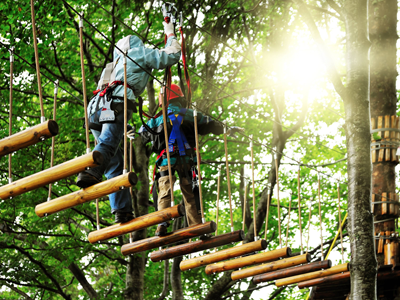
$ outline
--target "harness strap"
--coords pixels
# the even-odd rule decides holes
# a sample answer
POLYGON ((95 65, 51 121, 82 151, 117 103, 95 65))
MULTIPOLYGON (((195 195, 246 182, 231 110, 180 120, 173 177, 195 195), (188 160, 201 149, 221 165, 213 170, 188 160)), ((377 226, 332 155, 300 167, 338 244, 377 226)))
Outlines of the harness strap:
POLYGON ((180 26, 179 29, 181 36, 182 41, 181 46, 182 60, 184 68, 184 73, 188 89, 187 98, 187 106, 190 107, 191 102, 191 98, 192 94, 190 84, 190 78, 186 62, 186 51, 185 40, 182 26, 180 26))
MULTIPOLYGON (((114 81, 106 85, 106 87, 102 90, 100 89, 93 91, 93 94, 96 95, 100 92, 100 96, 102 97, 103 96, 108 92, 112 92, 112 90, 116 87, 120 85, 124 85, 124 82, 122 81, 114 81)), ((129 86, 129 84, 126 86, 133 91, 134 91, 132 87, 129 86)))
POLYGON ((186 109, 181 109, 177 117, 173 113, 171 115, 170 110, 168 116, 172 123, 172 131, 169 138, 168 145, 169 152, 173 152, 174 150, 174 145, 176 141, 177 143, 180 157, 181 156, 185 156, 186 154, 185 150, 187 149, 191 149, 191 148, 185 136, 182 131, 181 127, 180 127, 183 120, 183 116, 185 115, 186 111, 186 109))

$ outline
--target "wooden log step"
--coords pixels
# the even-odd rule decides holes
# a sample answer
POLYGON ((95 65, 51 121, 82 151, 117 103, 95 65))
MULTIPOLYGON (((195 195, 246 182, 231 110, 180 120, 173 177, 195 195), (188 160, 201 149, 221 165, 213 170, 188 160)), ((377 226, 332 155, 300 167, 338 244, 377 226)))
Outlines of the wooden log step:
POLYGON ((331 268, 332 264, 331 260, 324 260, 326 261, 321 261, 309 263, 302 266, 298 266, 272 272, 262 274, 254 276, 253 283, 257 284, 263 282, 267 282, 279 279, 293 276, 312 272, 323 269, 327 269, 331 268))
POLYGON ((327 270, 319 271, 303 274, 282 279, 276 281, 275 283, 278 287, 296 283, 309 280, 312 279, 319 278, 344 272, 347 272, 349 267, 348 262, 344 264, 338 265, 331 268, 327 270))
POLYGON ((348 271, 346 272, 332 275, 323 277, 321 278, 317 278, 305 281, 298 283, 298 288, 301 289, 318 285, 323 284, 327 284, 336 283, 336 282, 350 278, 350 272, 348 271))
POLYGON ((119 191, 123 188, 128 188, 137 184, 137 175, 132 172, 127 173, 99 183, 89 187, 63 196, 40 204, 36 206, 35 211, 36 215, 40 217, 53 214, 58 212, 90 201, 99 198, 119 191))
POLYGON ((243 240, 245 236, 242 230, 231 232, 224 234, 212 237, 210 239, 202 241, 201 240, 193 242, 186 244, 180 245, 157 251, 152 252, 150 255, 151 261, 155 262, 180 256, 188 254, 229 244, 230 243, 238 242, 243 240))
POLYGON ((119 223, 96 231, 89 233, 88 237, 89 243, 96 243, 96 242, 112 238, 128 233, 139 230, 168 221, 174 218, 179 218, 185 214, 185 210, 183 205, 179 204, 172 207, 167 208, 163 210, 144 215, 125 223, 119 223))
POLYGON ((88 167, 94 167, 103 163, 103 158, 101 153, 97 151, 93 151, 93 152, 63 163, 35 174, 29 176, 11 183, 4 186, 0 187, 0 199, 4 200, 30 191, 68 177, 83 171, 88 167))
POLYGON ((239 256, 256 251, 264 250, 267 246, 266 240, 260 240, 227 249, 222 250, 215 253, 213 253, 191 259, 185 260, 180 263, 180 269, 183 271, 207 265, 224 260, 227 260, 231 258, 239 256))
POLYGON ((197 225, 181 229, 171 233, 165 236, 161 237, 156 236, 141 240, 128 244, 123 245, 120 252, 124 255, 127 255, 141 252, 162 246, 174 243, 185 240, 202 235, 210 233, 215 232, 216 228, 216 223, 212 221, 201 224, 197 224, 197 225))
POLYGON ((43 140, 54 136, 58 134, 59 130, 58 124, 53 120, 49 120, 47 121, 32 127, 25 129, 25 130, 0 140, 0 157, 37 143, 43 140))
POLYGON ((237 269, 247 266, 263 263, 269 262, 283 258, 289 257, 291 254, 291 247, 286 247, 284 248, 278 249, 249 256, 243 257, 228 261, 222 262, 216 264, 208 265, 205 270, 206 274, 210 275, 215 273, 222 272, 230 270, 237 269))
POLYGON ((231 280, 237 280, 264 273, 273 271, 287 268, 310 262, 311 260, 311 254, 305 254, 276 261, 245 269, 240 270, 238 271, 234 271, 231 275, 231 280))

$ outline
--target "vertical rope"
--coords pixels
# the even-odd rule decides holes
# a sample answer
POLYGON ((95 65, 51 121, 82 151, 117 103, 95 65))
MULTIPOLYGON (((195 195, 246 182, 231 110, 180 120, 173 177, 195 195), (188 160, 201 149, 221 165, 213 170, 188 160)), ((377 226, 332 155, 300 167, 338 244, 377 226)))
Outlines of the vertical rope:
MULTIPOLYGON (((129 158, 129 172, 132 172, 133 170, 133 160, 132 162, 133 154, 133 144, 132 139, 131 137, 129 141, 130 147, 129 158)), ((131 201, 133 200, 133 188, 132 186, 128 189, 130 189, 131 201)), ((133 241, 133 235, 131 231, 129 237, 131 244, 133 241)), ((135 217, 138 217, 139 214, 138 213, 137 215, 135 211, 135 217)))
MULTIPOLYGON (((165 84, 162 88, 161 86, 161 92, 165 93, 162 103, 162 109, 164 133, 164 137, 165 141, 167 158, 170 185, 171 199, 171 206, 174 206, 174 196, 173 189, 174 185, 172 179, 172 171, 170 159, 169 145, 168 140, 167 122, 167 118, 166 99, 167 93, 166 95, 166 91, 165 84)), ((167 69, 166 72, 168 72, 167 69)))
MULTIPOLYGON (((12 134, 12 124, 13 104, 13 76, 14 56, 14 47, 11 47, 10 52, 10 82, 9 103, 9 136, 13 135, 12 134)), ((8 179, 8 183, 11 184, 12 182, 12 154, 11 152, 8 156, 9 160, 8 161, 9 174, 8 179)))
POLYGON ((89 131, 89 127, 87 107, 87 97, 86 82, 84 65, 84 61, 83 40, 83 11, 80 16, 79 26, 80 44, 80 53, 81 71, 82 77, 83 97, 84 103, 85 121, 85 125, 86 147, 86 154, 90 153, 90 146, 89 131))
POLYGON ((300 236, 301 250, 301 254, 303 254, 303 247, 302 230, 301 212, 301 203, 300 186, 300 165, 299 163, 298 174, 298 179, 297 177, 298 184, 298 214, 299 220, 300 236))
POLYGON ((242 211, 243 217, 242 227, 243 233, 245 230, 245 223, 246 217, 247 201, 247 182, 245 177, 244 179, 244 198, 243 209, 243 213, 242 211))
POLYGON ((339 223, 339 227, 341 243, 341 250, 342 258, 342 262, 343 264, 345 260, 344 259, 343 242, 342 228, 341 223, 342 225, 341 214, 340 197, 340 183, 338 179, 337 184, 338 201, 338 205, 339 223))
POLYGON ((291 205, 292 199, 292 195, 290 192, 289 197, 289 203, 288 220, 286 234, 286 246, 285 244, 286 248, 288 245, 288 234, 290 223, 291 217, 290 219, 291 213, 291 205))
POLYGON ((128 102, 127 95, 127 51, 122 55, 124 55, 123 59, 124 69, 124 132, 123 143, 124 151, 123 170, 123 174, 127 174, 127 155, 128 157, 127 150, 127 132, 128 114, 127 109, 128 111, 127 100, 128 102))
POLYGON ((43 99, 41 81, 40 69, 39 62, 39 58, 37 42, 36 28, 35 17, 34 4, 34 0, 30 0, 31 10, 32 27, 33 35, 34 47, 35 55, 35 59, 36 69, 38 84, 38 89, 40 105, 41 115, 41 123, 45 122, 43 99))
POLYGON ((228 189, 228 193, 230 209, 230 214, 231 228, 231 232, 235 231, 234 230, 233 221, 232 207, 231 190, 230 179, 229 164, 228 159, 227 140, 227 126, 225 121, 224 132, 224 144, 225 150, 226 168, 227 179, 228 189))
POLYGON ((250 135, 250 139, 251 157, 252 177, 252 183, 253 201, 253 216, 254 222, 253 220, 254 227, 254 240, 257 241, 257 230, 256 213, 255 194, 255 190, 254 171, 254 159, 253 140, 253 135, 250 135))
POLYGON ((268 228, 269 212, 270 204, 271 196, 271 195, 268 191, 267 202, 267 206, 266 219, 265 223, 266 221, 265 228, 265 234, 264 239, 267 240, 267 232, 268 228))
POLYGON ((201 209, 202 223, 205 223, 204 210, 202 198, 202 194, 201 175, 201 169, 200 164, 201 166, 200 155, 199 141, 198 132, 197 115, 197 111, 195 107, 193 110, 194 122, 195 131, 196 151, 197 164, 198 172, 199 194, 200 205, 201 209))
POLYGON ((309 206, 309 216, 308 231, 307 244, 306 253, 308 253, 309 249, 309 245, 310 233, 311 217, 312 205, 312 201, 310 201, 309 206))
POLYGON ((320 226, 320 230, 321 248, 321 261, 325 260, 324 259, 323 242, 323 233, 322 222, 321 205, 321 201, 320 184, 320 174, 318 171, 318 193, 319 211, 320 226))
MULTIPOLYGON (((280 208, 280 204, 279 185, 279 175, 278 162, 278 158, 275 158, 276 177, 277 193, 277 197, 278 215, 278 222, 279 238, 279 242, 281 248, 282 246, 281 231, 281 227, 280 208)), ((272 151, 272 158, 274 161, 274 154, 272 151)))
MULTIPOLYGON (((58 86, 59 82, 57 79, 54 84, 54 90, 53 109, 53 119, 55 122, 56 118, 57 98, 58 90, 58 86)), ((50 167, 53 167, 54 165, 54 155, 55 149, 54 151, 55 145, 55 136, 53 136, 52 139, 51 154, 51 158, 50 167)), ((51 199, 52 187, 52 183, 50 183, 49 186, 48 199, 46 200, 50 201, 51 199)))
POLYGON ((221 166, 219 166, 218 171, 217 189, 217 200, 216 207, 217 205, 216 218, 216 229, 215 236, 219 235, 218 234, 218 230, 219 210, 220 192, 220 186, 221 170, 221 166))

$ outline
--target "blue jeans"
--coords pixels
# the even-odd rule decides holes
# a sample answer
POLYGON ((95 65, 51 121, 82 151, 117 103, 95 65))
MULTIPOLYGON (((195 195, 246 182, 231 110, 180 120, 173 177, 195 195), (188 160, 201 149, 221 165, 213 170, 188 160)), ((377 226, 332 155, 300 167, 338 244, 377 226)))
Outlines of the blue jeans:
MULTIPOLYGON (((124 113, 119 113, 116 117, 115 121, 111 123, 102 123, 102 127, 101 132, 96 130, 91 129, 94 136, 97 141, 97 144, 94 150, 99 151, 103 156, 103 164, 97 167, 91 168, 87 172, 101 179, 103 174, 109 179, 113 178, 122 174, 124 168, 123 163, 123 154, 119 147, 119 145, 123 137, 124 131, 124 113)), ((129 190, 127 188, 109 195, 111 209, 112 214, 117 210, 124 212, 132 212, 132 202, 129 190)), ((128 121, 132 116, 132 110, 128 110, 128 121)), ((101 110, 95 113, 100 114, 101 110)), ((92 115, 90 120, 93 120, 92 115)), ((93 122, 99 124, 101 123, 95 122, 93 122)))

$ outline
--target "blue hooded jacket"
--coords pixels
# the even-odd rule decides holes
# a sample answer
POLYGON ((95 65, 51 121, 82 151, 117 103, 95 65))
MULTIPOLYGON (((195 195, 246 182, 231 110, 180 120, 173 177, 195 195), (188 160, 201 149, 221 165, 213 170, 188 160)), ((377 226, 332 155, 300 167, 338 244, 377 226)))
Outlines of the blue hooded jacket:
MULTIPOLYGON (((154 69, 163 69, 178 63, 181 53, 181 48, 175 36, 170 36, 164 49, 154 49, 146 48, 141 40, 136 36, 130 35, 118 41, 116 46, 123 51, 127 51, 127 56, 129 57, 142 67, 142 69, 127 57, 127 78, 128 84, 133 90, 128 88, 127 95, 127 99, 131 101, 135 101, 136 97, 143 93, 149 79, 149 73, 151 74, 154 69), (145 69, 148 73, 142 70, 145 69)), ((113 71, 108 82, 117 81, 124 81, 124 75, 123 54, 115 47, 113 62, 110 68, 113 71)), ((123 102, 124 92, 124 86, 119 84, 113 91, 111 96, 114 102, 123 102)), ((91 115, 96 112, 97 103, 100 97, 98 93, 90 102, 88 106, 88 114, 91 115)), ((106 69, 104 69, 97 87, 99 89, 104 88, 103 83, 106 69)), ((99 109, 103 106, 102 100, 99 102, 99 109)))

